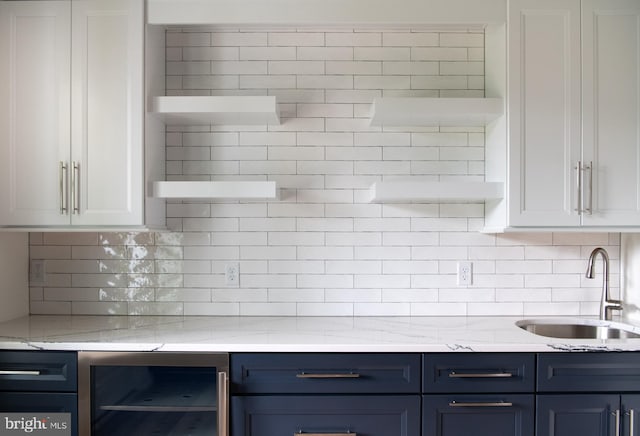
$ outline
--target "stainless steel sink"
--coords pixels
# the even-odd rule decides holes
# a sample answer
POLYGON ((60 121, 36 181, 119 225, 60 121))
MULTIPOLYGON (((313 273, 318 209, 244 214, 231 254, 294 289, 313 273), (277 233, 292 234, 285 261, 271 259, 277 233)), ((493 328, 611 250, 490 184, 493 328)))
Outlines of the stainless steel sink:
POLYGON ((517 326, 529 332, 542 336, 548 337, 578 339, 611 339, 640 338, 640 329, 637 329, 630 325, 615 322, 583 319, 532 319, 530 320, 521 320, 516 322, 517 326), (634 332, 635 329, 638 333, 634 332))

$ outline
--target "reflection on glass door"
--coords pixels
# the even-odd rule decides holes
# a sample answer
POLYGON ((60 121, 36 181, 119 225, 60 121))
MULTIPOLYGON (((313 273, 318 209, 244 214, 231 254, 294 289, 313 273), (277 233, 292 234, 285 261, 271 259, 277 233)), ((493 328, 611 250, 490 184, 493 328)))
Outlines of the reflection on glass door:
POLYGON ((81 436, 125 436, 129 435, 186 436, 214 435, 227 436, 227 407, 228 395, 227 390, 228 356, 219 354, 179 354, 156 352, 152 353, 79 353, 79 368, 80 424, 81 436), (82 402, 88 394, 88 405, 82 402))

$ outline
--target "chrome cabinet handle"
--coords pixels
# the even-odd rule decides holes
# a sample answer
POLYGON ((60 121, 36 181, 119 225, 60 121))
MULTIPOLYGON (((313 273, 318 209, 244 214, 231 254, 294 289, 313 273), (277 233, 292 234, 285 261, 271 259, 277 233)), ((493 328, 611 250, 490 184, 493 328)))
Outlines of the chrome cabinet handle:
POLYGON ((67 173, 68 167, 65 161, 59 161, 59 182, 60 204, 60 212, 63 216, 68 213, 67 182, 67 173))
POLYGON ((351 378, 359 378, 361 374, 355 373, 308 373, 303 372, 296 374, 296 378, 311 379, 330 379, 351 378))
POLYGON ((634 417, 635 413, 634 409, 629 409, 626 414, 629 416, 629 436, 634 436, 634 417))
POLYGON ((589 205, 585 210, 590 216, 593 212, 593 162, 591 161, 588 166, 584 168, 589 171, 589 205))
POLYGON ((514 403, 501 401, 499 402, 462 402, 452 401, 448 403, 450 407, 512 407, 514 403))
POLYGON ((37 370, 0 370, 0 375, 24 375, 39 376, 41 375, 41 371, 37 370))
POLYGON ((73 161, 72 164, 72 183, 71 181, 73 187, 72 192, 72 209, 73 214, 79 214, 80 212, 80 166, 79 162, 73 161))
POLYGON ((582 192, 583 191, 582 187, 583 183, 582 168, 582 161, 578 161, 576 167, 575 166, 577 181, 576 179, 577 187, 577 206, 574 210, 581 214, 583 205, 582 192))
POLYGON ((448 374, 448 378, 508 378, 513 377, 512 373, 503 372, 495 373, 457 373, 453 371, 448 374))
POLYGON ((217 435, 222 436, 229 436, 229 427, 228 423, 229 415, 229 389, 228 374, 224 371, 219 371, 217 379, 218 407, 217 435))
POLYGON ((615 418, 615 436, 620 436, 620 410, 615 410, 612 414, 615 418))
POLYGON ((357 433, 349 431, 348 431, 341 433, 310 433, 304 432, 301 430, 293 433, 293 436, 298 436, 302 435, 307 436, 357 436, 357 433))

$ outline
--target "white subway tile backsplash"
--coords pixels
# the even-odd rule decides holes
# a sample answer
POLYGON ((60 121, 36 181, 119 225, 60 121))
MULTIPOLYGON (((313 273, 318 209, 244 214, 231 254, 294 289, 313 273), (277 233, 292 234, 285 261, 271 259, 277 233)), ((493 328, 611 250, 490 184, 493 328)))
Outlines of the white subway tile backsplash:
POLYGON ((484 181, 485 135, 483 127, 370 127, 369 116, 374 99, 383 96, 484 97, 484 35, 482 31, 419 29, 268 28, 232 29, 193 27, 167 31, 166 64, 166 95, 270 95, 278 97, 281 125, 248 125, 166 126, 166 180, 272 180, 278 183, 281 198, 269 201, 168 200, 166 208, 169 233, 31 233, 30 259, 45 259, 46 283, 30 287, 31 314, 70 314, 268 316, 496 316, 593 315, 598 311, 601 281, 584 279, 587 257, 595 246, 604 246, 610 253, 612 295, 620 292, 620 235, 604 233, 510 233, 494 235, 478 233, 484 223, 484 203, 370 204, 368 191, 372 183, 412 175, 432 181, 484 181), (459 287, 456 282, 457 263, 463 259, 473 262, 473 286, 459 287), (225 266, 231 262, 240 264, 240 288, 225 286, 225 266))

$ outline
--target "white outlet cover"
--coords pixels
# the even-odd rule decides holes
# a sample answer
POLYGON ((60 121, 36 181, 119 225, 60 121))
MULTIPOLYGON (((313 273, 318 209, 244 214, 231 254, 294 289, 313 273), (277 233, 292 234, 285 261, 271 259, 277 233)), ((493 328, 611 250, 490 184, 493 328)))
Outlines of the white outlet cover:
POLYGON ((226 263, 225 266, 225 285, 228 287, 239 287, 239 263, 226 263))

